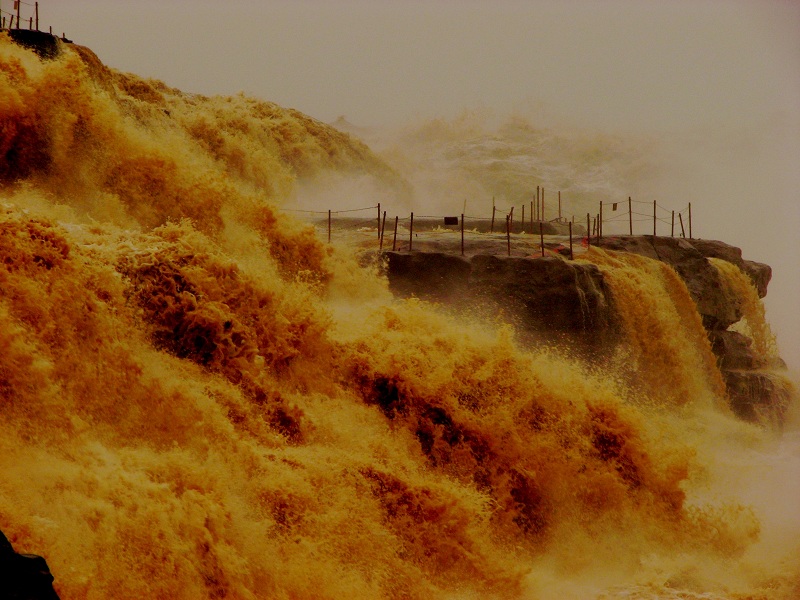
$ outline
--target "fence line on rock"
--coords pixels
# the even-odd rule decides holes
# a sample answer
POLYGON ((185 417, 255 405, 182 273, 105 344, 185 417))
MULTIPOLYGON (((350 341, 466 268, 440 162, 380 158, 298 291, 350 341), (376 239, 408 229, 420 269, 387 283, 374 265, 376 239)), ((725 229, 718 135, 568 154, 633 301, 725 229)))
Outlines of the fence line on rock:
MULTIPOLYGON (((40 25, 39 2, 30 2, 23 0, 6 0, 6 2, 0 1, 0 30, 21 30, 40 31, 40 25), (5 10, 6 3, 11 3, 12 11, 5 10), (24 12, 24 18, 22 6, 28 7, 24 12)), ((52 25, 47 33, 53 36, 52 25)), ((66 35, 62 32, 61 38, 66 41, 66 35)))
MULTIPOLYGON (((498 208, 493 197, 491 216, 468 215, 463 212, 459 216, 430 214, 416 215, 411 211, 405 218, 396 213, 392 238, 392 251, 413 251, 416 237, 451 232, 460 234, 460 253, 465 256, 465 233, 474 233, 505 238, 507 254, 511 255, 515 240, 520 251, 537 247, 541 256, 546 256, 547 250, 574 258, 574 236, 581 238, 581 245, 588 247, 599 242, 603 237, 629 235, 659 235, 659 225, 663 236, 692 238, 692 221, 691 202, 679 210, 665 207, 657 201, 634 200, 631 196, 625 201, 612 202, 600 201, 596 215, 586 214, 586 232, 581 232, 583 225, 576 223, 576 216, 564 217, 561 191, 558 192, 557 216, 549 220, 540 218, 546 214, 545 190, 538 187, 535 199, 530 202, 527 221, 525 217, 525 204, 521 205, 519 225, 514 221, 515 207, 498 208), (497 219, 501 216, 505 218, 504 231, 496 231, 497 219), (408 232, 407 241, 398 238, 398 230, 404 226, 408 232), (545 233, 546 224, 549 228, 564 229, 561 233, 545 233), (524 245, 520 243, 528 235, 539 237, 538 244, 529 238, 524 245), (557 239, 545 245, 545 235, 557 239)), ((385 246, 386 220, 389 213, 381 203, 350 209, 327 210, 281 209, 315 220, 318 228, 325 227, 329 244, 334 242, 334 231, 341 237, 343 231, 367 232, 377 230, 378 250, 383 251, 385 246)))

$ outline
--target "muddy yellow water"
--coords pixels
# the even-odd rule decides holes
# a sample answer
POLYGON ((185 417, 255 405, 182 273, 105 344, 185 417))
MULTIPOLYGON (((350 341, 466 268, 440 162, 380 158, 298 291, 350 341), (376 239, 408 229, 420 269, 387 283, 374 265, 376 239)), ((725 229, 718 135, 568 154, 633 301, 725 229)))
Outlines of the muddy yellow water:
MULTIPOLYGON (((520 348, 511 329, 500 322, 469 322, 420 301, 393 301, 381 276, 360 266, 346 248, 326 245, 309 227, 275 210, 302 178, 327 169, 368 171, 402 192, 400 177, 361 144, 295 112, 246 97, 204 98, 105 68, 87 49, 69 49, 59 60, 44 62, 0 37, 0 472, 0 526, 17 550, 45 555, 62 599, 577 598, 795 598, 800 590, 798 488, 800 442, 793 424, 781 435, 736 421, 724 408, 724 388, 690 297, 674 272, 650 260, 593 250, 582 257, 599 265, 623 311, 624 340, 600 366, 582 363, 559 348, 520 348)), ((750 329, 763 328, 756 308, 746 313, 750 329)))

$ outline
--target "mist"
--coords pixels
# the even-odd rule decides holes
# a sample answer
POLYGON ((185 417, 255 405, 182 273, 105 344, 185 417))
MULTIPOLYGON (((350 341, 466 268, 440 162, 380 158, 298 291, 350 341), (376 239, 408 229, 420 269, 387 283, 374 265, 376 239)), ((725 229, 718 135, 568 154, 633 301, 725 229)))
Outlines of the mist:
POLYGON ((800 243, 793 229, 799 223, 800 101, 800 6, 792 2, 703 1, 699 2, 498 2, 456 1, 422 2, 355 1, 199 2, 129 2, 68 0, 41 8, 43 24, 93 49, 109 66, 160 79, 185 91, 211 95, 243 92, 299 110, 328 123, 343 115, 357 127, 397 127, 434 118, 454 119, 466 109, 491 112, 501 120, 515 113, 542 127, 573 128, 654 141, 641 147, 655 154, 643 158, 661 166, 659 179, 642 182, 642 194, 693 203, 696 235, 742 247, 745 258, 769 263, 775 269, 767 305, 784 356, 794 368, 800 367, 800 320, 794 316, 800 243))
MULTIPOLYGON (((45 556, 62 598, 239 597, 348 598, 790 598, 800 591, 799 404, 776 361, 756 292, 733 262, 715 261, 729 305, 739 300, 756 353, 744 375, 781 386, 742 420, 720 364, 735 353, 714 354, 695 297, 668 266, 630 252, 581 251, 576 261, 521 260, 522 265, 574 271, 574 309, 576 338, 527 339, 512 325, 518 273, 477 286, 498 289, 499 319, 494 306, 457 309, 393 294, 391 275, 376 278, 375 202, 394 215, 490 214, 493 197, 506 210, 546 186, 550 219, 556 190, 563 190, 566 214, 595 213, 598 202, 634 200, 678 209, 692 202, 694 237, 722 239, 774 268, 767 311, 785 358, 797 367, 797 164, 800 157, 796 9, 788 4, 556 4, 243 2, 67 2, 41 8, 42 24, 88 47, 117 72, 103 69, 85 47, 48 62, 0 35, 0 113, 7 159, 2 165, 0 363, 0 528, 16 549, 45 556), (368 216, 328 244, 290 210, 363 209, 368 216), (612 337, 583 335, 603 317, 612 337)), ((426 291, 425 266, 410 272, 426 291)), ((633 232, 651 233, 647 215, 633 232)))

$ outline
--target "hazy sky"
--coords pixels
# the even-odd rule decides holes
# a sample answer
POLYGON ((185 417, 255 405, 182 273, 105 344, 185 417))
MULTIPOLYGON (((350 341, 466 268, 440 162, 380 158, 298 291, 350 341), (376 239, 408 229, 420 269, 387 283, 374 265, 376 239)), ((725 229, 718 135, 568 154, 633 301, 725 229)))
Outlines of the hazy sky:
POLYGON ((483 105, 503 111, 533 104, 567 115, 571 120, 620 127, 650 125, 669 127, 740 117, 758 106, 759 117, 782 118, 781 112, 797 112, 800 101, 800 2, 773 0, 542 1, 371 0, 367 1, 145 0, 44 0, 39 4, 43 23, 92 48, 111 66, 162 79, 183 90, 208 94, 246 92, 290 106, 329 122, 342 114, 361 126, 405 122, 414 117, 452 116, 466 106, 483 105))
MULTIPOLYGON (((185 91, 207 94, 230 94, 242 91, 304 112, 328 122, 343 114, 356 125, 391 125, 434 116, 453 117, 466 108, 485 107, 502 114, 513 111, 621 133, 655 130, 680 140, 678 153, 687 166, 682 188, 692 185, 703 198, 694 203, 702 237, 723 239, 744 249, 746 258, 770 263, 776 271, 767 304, 770 320, 777 325, 782 351, 800 368, 800 318, 795 317, 800 296, 800 58, 800 3, 795 0, 598 0, 524 1, 404 0, 339 1, 173 0, 40 0, 41 25, 93 49, 108 66, 163 80, 185 91)), ((6 10, 12 1, 0 0, 6 10)))

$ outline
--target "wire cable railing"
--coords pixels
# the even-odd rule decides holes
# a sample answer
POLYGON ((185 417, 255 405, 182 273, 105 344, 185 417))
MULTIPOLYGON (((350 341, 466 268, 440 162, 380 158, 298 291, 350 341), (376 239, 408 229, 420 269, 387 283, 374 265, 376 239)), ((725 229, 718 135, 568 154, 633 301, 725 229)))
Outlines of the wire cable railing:
MULTIPOLYGON (((587 212, 585 228, 572 214, 569 218, 564 216, 561 195, 559 191, 557 216, 545 218, 544 190, 537 190, 536 200, 530 202, 526 215, 526 204, 517 207, 497 208, 493 198, 491 216, 474 215, 410 214, 406 216, 395 215, 391 240, 392 251, 413 251, 414 240, 420 233, 461 232, 461 250, 463 256, 465 231, 506 237, 510 256, 512 236, 527 235, 538 235, 541 255, 546 256, 544 235, 563 237, 548 243, 562 254, 566 254, 565 237, 569 242, 569 256, 573 257, 573 243, 575 236, 579 237, 583 246, 598 244, 604 236, 634 235, 636 229, 641 236, 644 223, 652 224, 652 230, 648 225, 645 235, 658 236, 660 223, 662 236, 667 226, 671 237, 692 237, 692 222, 691 203, 676 211, 656 202, 633 200, 630 196, 626 202, 599 202, 599 211, 593 216, 587 212), (515 220, 515 211, 519 218, 515 220)), ((357 208, 336 210, 282 209, 286 212, 316 217, 318 226, 326 224, 328 243, 332 241, 334 231, 376 231, 381 251, 386 244, 387 211, 379 204, 357 208), (363 213, 374 210, 372 217, 359 217, 356 213, 363 213)), ((523 245, 530 249, 530 241, 523 245)))
MULTIPOLYGON (((0 30, 15 31, 26 30, 40 32, 39 2, 29 2, 25 0, 0 0, 0 30), (9 5, 12 10, 6 10, 9 5)), ((43 32, 54 36, 52 26, 49 26, 49 32, 43 32)), ((61 39, 68 42, 66 35, 62 32, 61 39)))

